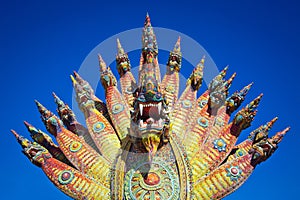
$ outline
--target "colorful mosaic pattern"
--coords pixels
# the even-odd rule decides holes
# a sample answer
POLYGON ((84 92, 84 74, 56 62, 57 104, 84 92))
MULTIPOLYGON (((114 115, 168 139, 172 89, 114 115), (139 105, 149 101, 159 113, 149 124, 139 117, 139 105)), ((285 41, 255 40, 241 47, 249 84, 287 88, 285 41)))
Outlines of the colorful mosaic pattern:
POLYGON ((117 40, 117 54, 116 58, 117 68, 120 78, 121 91, 118 90, 115 76, 99 54, 100 80, 105 92, 106 103, 97 98, 88 82, 75 72, 71 77, 76 94, 76 100, 85 117, 87 128, 78 122, 72 110, 57 95, 53 94, 57 107, 58 117, 37 101, 37 106, 46 129, 56 140, 57 146, 50 136, 26 122, 24 122, 34 142, 28 140, 16 132, 12 131, 22 148, 24 153, 32 163, 41 168, 50 181, 60 190, 70 197, 77 200, 88 199, 98 200, 107 199, 131 200, 136 199, 162 200, 193 199, 219 199, 228 195, 240 187, 249 177, 258 164, 267 160, 275 151, 289 128, 283 130, 269 138, 268 134, 277 118, 274 119, 251 132, 248 139, 237 145, 236 142, 242 131, 250 126, 257 112, 257 107, 262 97, 260 95, 231 117, 242 103, 251 87, 252 83, 230 95, 228 91, 236 75, 235 72, 230 78, 226 80, 227 67, 223 70, 213 79, 204 93, 197 99, 197 91, 201 88, 205 58, 200 59, 199 64, 195 67, 187 81, 183 92, 179 97, 179 73, 182 66, 182 56, 179 37, 169 56, 166 73, 161 81, 161 77, 158 61, 158 45, 148 14, 142 32, 142 49, 140 61, 138 81, 132 75, 130 61, 119 40, 117 40))

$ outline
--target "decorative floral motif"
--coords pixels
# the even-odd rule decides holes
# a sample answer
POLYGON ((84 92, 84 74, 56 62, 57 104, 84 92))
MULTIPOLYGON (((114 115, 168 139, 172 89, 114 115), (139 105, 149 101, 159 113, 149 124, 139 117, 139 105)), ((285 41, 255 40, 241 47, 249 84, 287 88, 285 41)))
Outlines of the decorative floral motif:
POLYGON ((202 117, 199 117, 201 118, 197 118, 199 119, 197 120, 199 125, 205 128, 208 127, 208 120, 206 118, 202 117))
POLYGON ((237 157, 240 157, 244 155, 244 154, 243 150, 239 149, 238 149, 235 154, 236 154, 237 157))
POLYGON ((218 150, 219 152, 226 151, 226 145, 225 141, 221 138, 217 139, 213 141, 214 148, 218 150))
POLYGON ((74 175, 71 171, 67 170, 62 171, 59 175, 58 180, 60 184, 64 185, 68 184, 73 180, 74 176, 74 175))
POLYGON ((93 130, 98 133, 102 131, 105 127, 104 123, 102 122, 98 122, 93 125, 93 130))
POLYGON ((252 140, 246 140, 239 145, 235 145, 242 130, 250 126, 262 95, 260 95, 234 116, 233 122, 229 123, 232 114, 242 102, 251 84, 228 98, 228 91, 235 74, 225 80, 227 67, 223 70, 208 84, 208 90, 198 98, 197 92, 202 82, 204 62, 204 56, 188 78, 184 92, 178 97, 180 80, 178 74, 182 61, 179 38, 170 54, 167 66, 173 71, 161 79, 159 64, 157 59, 158 49, 156 39, 149 18, 147 14, 144 26, 142 40, 142 51, 139 72, 139 79, 137 83, 130 71, 130 64, 128 56, 118 40, 117 69, 121 78, 121 88, 122 94, 118 91, 116 78, 99 54, 100 80, 105 90, 106 104, 96 97, 92 87, 75 72, 71 77, 76 94, 76 100, 86 119, 87 129, 77 121, 74 113, 68 106, 54 95, 58 110, 59 118, 36 101, 37 106, 47 130, 56 137, 59 146, 55 145, 50 136, 32 127, 25 123, 35 142, 32 142, 12 131, 23 149, 23 153, 29 158, 32 163, 42 168, 49 179, 62 191, 73 199, 120 199, 124 200, 137 199, 157 200, 162 199, 170 200, 185 199, 221 199, 234 191, 244 183, 254 170, 255 166, 269 158, 276 149, 289 128, 277 133, 274 137, 268 138, 268 132, 277 118, 251 133, 252 140), (228 156, 227 152, 234 152, 228 156))
POLYGON ((145 170, 144 168, 148 166, 148 163, 142 163, 129 171, 126 175, 125 186, 126 189, 125 192, 126 199, 169 199, 179 199, 179 180, 172 169, 168 164, 163 161, 157 161, 153 161, 152 166, 148 174, 147 178, 144 178, 141 173, 145 170))
POLYGON ((112 106, 112 112, 113 114, 117 114, 124 110, 124 106, 122 104, 118 103, 112 106))
POLYGON ((175 91, 174 85, 168 84, 166 87, 166 91, 172 93, 176 92, 175 91))
POLYGON ((79 151, 81 149, 82 145, 82 143, 75 141, 73 141, 70 145, 70 151, 74 153, 79 151))
POLYGON ((227 168, 226 167, 227 175, 225 176, 230 177, 231 181, 236 181, 241 177, 242 171, 238 166, 229 166, 231 167, 227 168))
POLYGON ((224 126, 224 122, 221 117, 216 117, 215 120, 214 125, 221 126, 219 127, 224 126))
POLYGON ((133 92, 133 88, 130 86, 126 88, 125 92, 128 94, 132 94, 133 92))
POLYGON ((189 108, 193 105, 192 104, 190 100, 183 100, 182 102, 182 106, 185 108, 189 108))

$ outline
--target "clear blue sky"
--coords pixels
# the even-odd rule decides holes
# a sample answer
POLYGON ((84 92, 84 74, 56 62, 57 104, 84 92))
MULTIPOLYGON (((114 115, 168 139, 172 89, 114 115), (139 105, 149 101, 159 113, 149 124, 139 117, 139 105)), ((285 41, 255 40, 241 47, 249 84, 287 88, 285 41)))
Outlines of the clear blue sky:
MULTIPOLYGON (((100 42, 113 35, 126 30, 142 26, 146 11, 150 13, 152 25, 180 31, 192 37, 206 49, 220 69, 229 64, 229 73, 238 72, 232 88, 231 93, 254 80, 254 84, 248 96, 247 103, 261 92, 265 94, 252 127, 243 132, 241 137, 246 137, 251 130, 276 116, 280 117, 273 129, 272 134, 290 125, 292 129, 280 145, 279 149, 269 160, 257 167, 254 173, 240 189, 225 199, 294 199, 298 197, 300 175, 298 168, 300 162, 297 158, 300 153, 299 118, 300 88, 299 79, 300 55, 299 51, 300 39, 300 6, 298 1, 284 0, 276 1, 186 1, 140 1, 129 3, 125 1, 69 1, 1 1, 0 10, 0 40, 1 130, 0 141, 1 163, 0 167, 1 177, 0 187, 1 199, 49 199, 69 199, 51 184, 41 170, 36 167, 20 152, 20 148, 9 130, 13 128, 25 136, 30 137, 22 123, 25 120, 44 130, 43 126, 33 100, 37 99, 50 109, 56 109, 50 92, 54 91, 64 100, 71 103, 72 88, 69 76, 73 70, 78 70, 85 57, 100 42)), ((189 74, 192 69, 183 67, 184 73, 189 74)), ((160 62, 165 64, 167 57, 161 57, 160 62)), ((100 97, 103 91, 99 90, 100 97)))

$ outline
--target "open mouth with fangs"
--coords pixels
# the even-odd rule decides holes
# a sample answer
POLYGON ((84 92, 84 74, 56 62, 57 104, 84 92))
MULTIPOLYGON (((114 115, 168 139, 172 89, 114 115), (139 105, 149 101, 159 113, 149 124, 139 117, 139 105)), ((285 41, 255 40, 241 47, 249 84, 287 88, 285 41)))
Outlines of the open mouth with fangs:
POLYGON ((140 130, 151 129, 162 130, 165 121, 164 120, 164 114, 163 109, 162 102, 158 102, 146 103, 139 102, 139 113, 138 117, 139 121, 139 128, 140 130))

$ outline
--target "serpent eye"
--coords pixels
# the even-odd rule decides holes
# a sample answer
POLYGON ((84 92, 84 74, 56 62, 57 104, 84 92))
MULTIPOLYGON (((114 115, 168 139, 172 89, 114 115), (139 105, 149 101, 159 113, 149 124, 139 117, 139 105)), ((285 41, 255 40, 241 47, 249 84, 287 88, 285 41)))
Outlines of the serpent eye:
POLYGON ((146 100, 144 95, 142 94, 140 94, 140 96, 138 98, 139 101, 145 102, 146 100))
POLYGON ((155 101, 159 101, 164 100, 162 98, 162 94, 159 92, 158 92, 154 95, 153 100, 155 101))
POLYGON ((162 95, 160 94, 162 93, 156 93, 156 98, 159 99, 160 99, 162 95))

